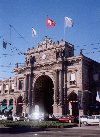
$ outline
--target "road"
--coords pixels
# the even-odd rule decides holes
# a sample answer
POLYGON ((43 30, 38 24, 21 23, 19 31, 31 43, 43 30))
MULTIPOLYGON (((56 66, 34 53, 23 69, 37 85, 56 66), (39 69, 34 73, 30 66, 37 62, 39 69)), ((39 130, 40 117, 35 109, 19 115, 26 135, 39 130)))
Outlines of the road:
POLYGON ((53 128, 49 129, 42 130, 40 129, 33 129, 29 130, 25 129, 15 129, 17 130, 12 129, 4 128, 6 129, 0 128, 0 137, 100 137, 100 127, 98 126, 87 126, 85 127, 80 127, 68 128, 64 129, 66 128, 51 129, 53 128))

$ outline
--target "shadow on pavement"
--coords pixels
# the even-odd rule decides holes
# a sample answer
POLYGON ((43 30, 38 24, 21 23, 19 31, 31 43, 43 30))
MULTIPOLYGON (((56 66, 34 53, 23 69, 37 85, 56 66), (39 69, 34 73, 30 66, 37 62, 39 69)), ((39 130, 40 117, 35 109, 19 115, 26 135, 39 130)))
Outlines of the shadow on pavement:
POLYGON ((25 127, 19 128, 11 128, 7 127, 9 128, 0 128, 0 133, 9 134, 7 133, 11 134, 15 134, 13 133, 18 134, 28 132, 34 132, 45 131, 43 130, 47 131, 46 130, 45 128, 25 128, 27 127, 23 128, 25 127))

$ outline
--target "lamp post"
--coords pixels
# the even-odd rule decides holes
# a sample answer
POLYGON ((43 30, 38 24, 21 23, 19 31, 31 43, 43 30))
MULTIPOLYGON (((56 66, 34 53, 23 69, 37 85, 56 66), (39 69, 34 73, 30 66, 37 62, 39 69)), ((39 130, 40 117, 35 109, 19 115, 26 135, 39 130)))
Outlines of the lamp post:
POLYGON ((81 116, 83 112, 82 103, 82 91, 78 91, 78 101, 79 113, 79 127, 81 127, 81 125, 80 116, 81 116))
POLYGON ((33 56, 34 57, 30 56, 30 71, 29 84, 29 115, 32 111, 32 106, 34 104, 34 100, 32 98, 33 96, 33 85, 32 87, 33 81, 33 73, 34 65, 35 57, 33 56), (32 100, 33 100, 33 104, 32 105, 32 100))

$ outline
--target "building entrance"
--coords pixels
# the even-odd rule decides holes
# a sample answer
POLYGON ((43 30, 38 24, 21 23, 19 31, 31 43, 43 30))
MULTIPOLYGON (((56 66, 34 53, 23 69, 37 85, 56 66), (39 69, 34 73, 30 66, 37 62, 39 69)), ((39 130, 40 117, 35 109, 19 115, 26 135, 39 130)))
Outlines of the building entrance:
POLYGON ((77 115, 78 117, 79 110, 78 109, 78 105, 77 94, 73 92, 69 94, 71 95, 68 96, 69 106, 69 111, 70 115, 72 115, 76 117, 77 115))
POLYGON ((35 99, 34 97, 35 103, 35 105, 38 105, 40 110, 41 111, 45 113, 49 114, 53 113, 53 108, 54 100, 53 95, 54 97, 54 91, 53 89, 54 87, 52 79, 48 76, 47 75, 43 75, 39 77, 38 77, 34 85, 35 99))

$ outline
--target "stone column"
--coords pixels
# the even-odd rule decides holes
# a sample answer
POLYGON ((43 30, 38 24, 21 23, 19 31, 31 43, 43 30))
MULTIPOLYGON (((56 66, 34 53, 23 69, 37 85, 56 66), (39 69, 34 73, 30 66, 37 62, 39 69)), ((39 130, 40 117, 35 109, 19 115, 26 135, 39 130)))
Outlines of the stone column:
POLYGON ((55 75, 55 85, 54 89, 55 95, 55 99, 54 99, 56 104, 58 104, 59 99, 58 101, 59 97, 59 83, 58 70, 56 70, 55 75))
POLYGON ((62 83, 63 85, 62 81, 63 83, 62 74, 62 70, 60 70, 59 73, 59 104, 62 105, 62 97, 63 87, 62 83))
POLYGON ((63 113, 63 74, 62 70, 59 70, 59 115, 62 115, 63 113))
POLYGON ((24 83, 25 81, 24 85, 25 83, 24 88, 25 93, 24 100, 25 98, 25 103, 27 106, 28 100, 28 77, 29 76, 25 75, 25 79, 24 83))
POLYGON ((73 103, 69 102, 69 114, 72 115, 72 104, 73 103))
POLYGON ((57 69, 55 72, 55 78, 54 91, 54 100, 53 111, 54 115, 58 115, 58 110, 59 96, 59 74, 57 69))
POLYGON ((10 77, 8 84, 8 94, 10 94, 11 90, 11 79, 10 77))
POLYGON ((2 81, 2 90, 1 91, 3 95, 4 93, 4 83, 2 81))
POLYGON ((13 98, 13 110, 12 114, 13 116, 16 112, 17 99, 15 98, 13 98))
POLYGON ((68 104, 67 91, 67 74, 65 70, 64 73, 64 88, 63 86, 64 94, 64 114, 66 115, 68 112, 68 104))
POLYGON ((17 76, 17 92, 19 89, 19 81, 17 76))
POLYGON ((29 86, 28 97, 29 107, 29 112, 30 110, 29 114, 31 111, 32 103, 32 99, 31 86, 31 75, 29 75, 29 86))
POLYGON ((25 84, 25 88, 24 86, 25 93, 24 98, 25 100, 23 104, 23 115, 26 116, 24 115, 29 114, 29 112, 31 108, 31 101, 30 103, 31 98, 30 100, 31 94, 30 96, 31 92, 30 94, 31 90, 31 86, 30 88, 31 84, 31 75, 25 74, 25 82, 24 80, 25 84))
POLYGON ((26 75, 25 74, 24 81, 24 91, 26 92, 27 83, 26 79, 26 75))
POLYGON ((25 116, 26 114, 26 105, 27 104, 23 103, 23 108, 22 115, 25 116))
POLYGON ((7 109, 9 105, 9 97, 8 95, 7 102, 7 109))

